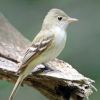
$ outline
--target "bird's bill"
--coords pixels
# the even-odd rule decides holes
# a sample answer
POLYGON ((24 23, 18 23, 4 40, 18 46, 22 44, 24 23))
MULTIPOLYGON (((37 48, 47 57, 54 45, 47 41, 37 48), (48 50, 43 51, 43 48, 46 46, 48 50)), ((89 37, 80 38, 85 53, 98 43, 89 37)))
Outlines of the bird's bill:
POLYGON ((74 18, 68 17, 68 22, 70 23, 78 21, 78 19, 74 18))

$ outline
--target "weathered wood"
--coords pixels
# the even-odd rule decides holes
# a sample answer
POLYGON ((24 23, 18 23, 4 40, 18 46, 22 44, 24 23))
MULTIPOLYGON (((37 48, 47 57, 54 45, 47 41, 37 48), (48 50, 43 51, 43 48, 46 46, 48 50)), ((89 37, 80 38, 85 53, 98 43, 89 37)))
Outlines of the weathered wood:
MULTIPOLYGON (((48 99, 53 100, 81 100, 88 96, 93 92, 92 90, 93 86, 92 84, 94 81, 90 79, 85 77, 82 75, 70 65, 61 60, 56 59, 54 60, 49 62, 45 64, 41 64, 35 67, 35 68, 31 74, 24 80, 23 84, 26 84, 32 87, 33 88, 35 88, 48 98, 48 99)), ((12 82, 16 82, 17 78, 18 78, 18 74, 16 74, 16 73, 18 69, 18 65, 20 62, 24 54, 24 51, 30 43, 29 40, 28 40, 19 32, 5 19, 3 15, 0 15, 0 79, 2 80, 6 80, 12 82)))

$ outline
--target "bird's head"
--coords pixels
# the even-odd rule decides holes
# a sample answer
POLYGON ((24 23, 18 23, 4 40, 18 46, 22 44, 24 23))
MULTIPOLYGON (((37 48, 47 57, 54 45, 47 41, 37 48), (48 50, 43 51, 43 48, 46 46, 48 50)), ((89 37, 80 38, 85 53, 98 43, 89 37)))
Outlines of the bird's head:
POLYGON ((68 16, 65 12, 59 9, 51 9, 45 17, 45 19, 44 19, 42 27, 45 28, 59 27, 65 30, 66 30, 66 29, 70 22, 71 23, 77 21, 78 21, 78 19, 72 18, 68 16))

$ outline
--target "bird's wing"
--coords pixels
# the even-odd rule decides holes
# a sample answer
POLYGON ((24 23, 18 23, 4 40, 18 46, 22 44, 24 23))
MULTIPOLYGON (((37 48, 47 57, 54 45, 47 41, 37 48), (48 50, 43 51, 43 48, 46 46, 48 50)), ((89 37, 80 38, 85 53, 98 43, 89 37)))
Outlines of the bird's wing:
POLYGON ((48 48, 48 45, 49 47, 53 39, 54 35, 48 36, 45 35, 44 37, 44 34, 38 34, 34 40, 33 41, 31 45, 27 50, 24 56, 20 67, 18 72, 22 72, 32 60, 33 60, 39 55, 43 52, 48 48))

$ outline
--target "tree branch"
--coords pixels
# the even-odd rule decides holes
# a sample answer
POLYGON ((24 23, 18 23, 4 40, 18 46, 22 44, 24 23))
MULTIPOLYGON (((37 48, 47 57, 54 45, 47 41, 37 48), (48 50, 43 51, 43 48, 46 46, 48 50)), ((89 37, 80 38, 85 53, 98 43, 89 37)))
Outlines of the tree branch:
MULTIPOLYGON (((72 100, 70 99, 77 100, 81 100, 88 96, 93 92, 92 89, 93 88, 94 88, 92 84, 94 81, 90 79, 85 77, 72 67, 72 66, 65 62, 61 60, 56 59, 54 60, 49 62, 45 64, 41 64, 35 67, 32 73, 24 80, 23 84, 27 84, 27 85, 37 89, 39 91, 50 100, 72 100)), ((24 52, 27 47, 30 43, 29 40, 28 40, 19 32, 5 19, 3 15, 0 15, 0 79, 2 80, 6 80, 12 82, 16 82, 17 78, 18 78, 18 74, 16 74, 16 73, 18 69, 18 65, 20 62, 24 54, 24 52)))

